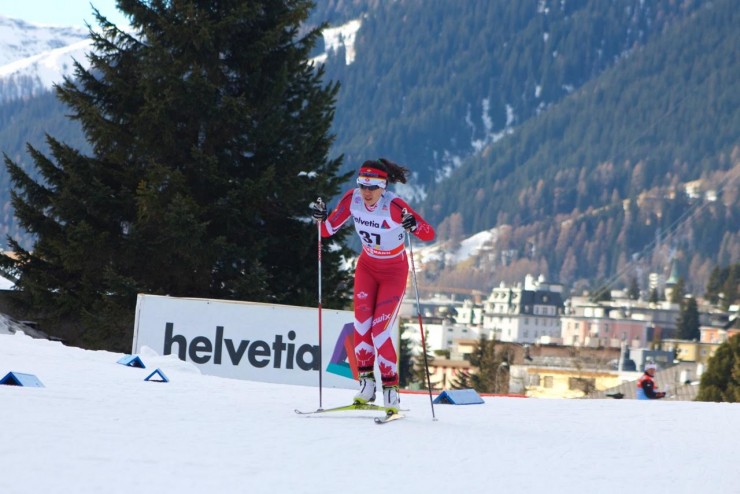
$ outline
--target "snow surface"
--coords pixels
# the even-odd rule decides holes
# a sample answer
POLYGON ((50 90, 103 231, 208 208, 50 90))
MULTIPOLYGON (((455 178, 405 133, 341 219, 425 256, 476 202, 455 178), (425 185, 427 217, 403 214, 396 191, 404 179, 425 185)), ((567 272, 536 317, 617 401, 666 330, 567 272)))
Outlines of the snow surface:
POLYGON ((23 21, 0 16, 0 89, 0 102, 29 97, 51 89, 55 83, 61 83, 64 77, 73 75, 73 63, 75 59, 87 68, 88 64, 87 53, 91 50, 92 46, 87 29, 64 27, 41 26, 23 21))
POLYGON ((449 243, 443 242, 436 242, 429 245, 419 244, 417 248, 421 264, 436 260, 442 260, 449 264, 457 264, 479 254, 486 246, 491 247, 498 237, 498 230, 494 228, 492 229, 483 231, 470 236, 461 241, 459 245, 454 251, 450 249, 449 243))
POLYGON ((14 288, 15 284, 15 283, 4 276, 0 274, 0 290, 9 290, 14 288))
POLYGON ((361 21, 357 19, 350 21, 343 25, 337 27, 325 29, 322 33, 325 45, 325 52, 336 52, 342 47, 346 49, 345 60, 347 66, 354 62, 356 54, 354 46, 356 35, 361 26, 361 21))
POLYGON ((0 15, 0 67, 4 65, 53 50, 65 47, 89 38, 88 30, 83 28, 67 27, 44 26, 18 19, 13 19, 0 15))
POLYGON ((48 51, 13 62, 0 67, 0 78, 9 88, 11 83, 15 83, 15 94, 7 88, 1 98, 8 100, 24 98, 52 89, 54 84, 62 82, 64 76, 73 76, 74 70, 74 61, 80 62, 83 67, 88 67, 87 53, 91 51, 92 45, 90 40, 83 40, 60 48, 48 51), (22 82, 24 78, 34 81, 34 85, 29 88, 24 86, 22 82))
MULTIPOLYGON (((381 426, 372 423, 373 412, 348 412, 307 417, 294 414, 294 408, 309 410, 319 406, 318 388, 249 382, 201 375, 193 365, 147 351, 140 354, 146 370, 117 364, 122 354, 67 347, 58 342, 34 339, 20 333, 0 336, 0 378, 9 371, 36 374, 45 388, 0 386, 3 425, 0 429, 1 494, 74 492, 81 493, 333 493, 361 491, 404 493, 431 492, 467 493, 490 492, 529 493, 740 493, 740 477, 736 466, 737 439, 740 435, 740 406, 732 404, 622 400, 550 400, 486 397, 484 405, 435 405, 436 421, 432 420, 429 394, 402 395, 402 406, 410 409, 405 420, 381 426), (167 383, 143 381, 157 367, 171 380, 167 383)), ((352 391, 323 388, 322 399, 324 407, 346 404, 352 391)))
POLYGON ((345 64, 349 65, 354 62, 356 55, 355 46, 354 46, 357 33, 361 26, 361 20, 356 19, 339 26, 323 30, 322 35, 324 43, 324 52, 310 60, 314 64, 325 63, 329 53, 335 54, 343 47, 345 50, 345 64))

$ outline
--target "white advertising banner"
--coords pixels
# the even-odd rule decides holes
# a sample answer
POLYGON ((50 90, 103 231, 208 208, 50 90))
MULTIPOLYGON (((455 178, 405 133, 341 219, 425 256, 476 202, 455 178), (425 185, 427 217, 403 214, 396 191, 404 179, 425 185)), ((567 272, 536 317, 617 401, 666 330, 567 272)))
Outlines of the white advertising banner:
MULTIPOLYGON (((319 362, 323 362, 322 385, 327 387, 356 388, 354 356, 352 349, 354 316, 351 311, 322 310, 321 360, 319 354, 318 309, 292 306, 205 299, 183 298, 139 294, 137 302, 132 353, 137 355, 145 345, 161 355, 175 355, 182 360, 194 363, 204 374, 263 382, 319 386, 319 362)), ((398 324, 394 329, 394 339, 398 350, 398 324)))

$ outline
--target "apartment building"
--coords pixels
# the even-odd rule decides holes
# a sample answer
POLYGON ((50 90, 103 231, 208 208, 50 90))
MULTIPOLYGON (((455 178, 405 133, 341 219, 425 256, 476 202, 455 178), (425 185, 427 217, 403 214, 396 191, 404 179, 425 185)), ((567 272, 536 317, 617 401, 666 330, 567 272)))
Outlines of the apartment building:
POLYGON ((483 305, 483 325, 482 332, 499 341, 523 343, 537 343, 543 341, 550 343, 558 342, 561 336, 560 317, 563 312, 562 285, 558 283, 548 283, 541 274, 537 279, 530 275, 526 275, 524 283, 509 288, 503 283, 498 287, 493 289, 490 295, 483 305))

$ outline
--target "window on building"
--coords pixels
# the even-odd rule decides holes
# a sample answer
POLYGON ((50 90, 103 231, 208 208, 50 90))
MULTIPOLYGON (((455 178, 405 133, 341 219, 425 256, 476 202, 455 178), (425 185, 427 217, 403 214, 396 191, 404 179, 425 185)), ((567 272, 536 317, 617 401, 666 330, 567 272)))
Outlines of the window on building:
POLYGON ((552 388, 553 386, 553 376, 545 376, 544 379, 544 387, 547 388, 552 388))
POLYGON ((538 374, 533 374, 529 376, 529 385, 532 386, 540 386, 540 375, 538 374))

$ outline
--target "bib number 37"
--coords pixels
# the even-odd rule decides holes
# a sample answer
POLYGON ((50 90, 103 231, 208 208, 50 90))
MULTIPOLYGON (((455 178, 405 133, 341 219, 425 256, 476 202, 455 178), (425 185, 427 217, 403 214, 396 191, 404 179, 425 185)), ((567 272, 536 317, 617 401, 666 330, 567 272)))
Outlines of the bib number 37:
POLYGON ((380 235, 376 233, 371 233, 364 231, 360 231, 359 233, 362 238, 363 242, 364 242, 370 245, 380 245, 380 235))

